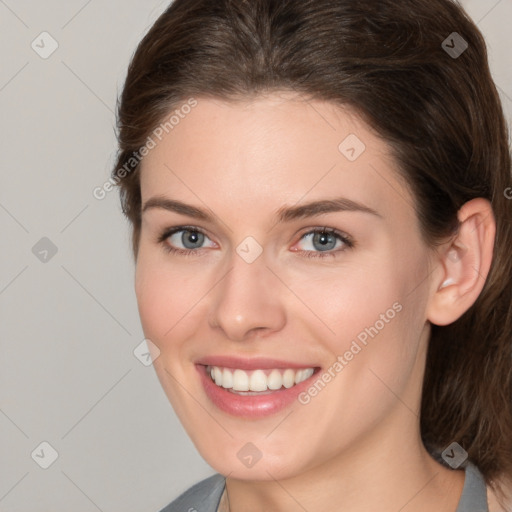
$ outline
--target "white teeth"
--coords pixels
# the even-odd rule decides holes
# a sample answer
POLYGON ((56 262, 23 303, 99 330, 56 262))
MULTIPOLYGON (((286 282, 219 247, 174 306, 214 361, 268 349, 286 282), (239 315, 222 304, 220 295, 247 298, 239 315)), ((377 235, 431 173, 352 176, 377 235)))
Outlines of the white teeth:
POLYGON ((214 367, 214 374, 213 376, 216 384, 220 386, 222 383, 222 371, 220 368, 216 367, 214 367))
POLYGON ((273 369, 267 379, 267 383, 268 389, 272 390, 276 390, 281 388, 283 384, 282 377, 282 376, 279 370, 275 369, 273 369))
POLYGON ((297 384, 307 379, 312 376, 314 372, 314 368, 306 368, 308 369, 303 369, 298 371, 295 376, 295 384, 297 384))
MULTIPOLYGON (((244 371, 237 368, 233 373, 233 389, 237 391, 249 391, 249 378, 248 374, 244 371)), ((217 386, 218 385, 216 381, 217 386)))
POLYGON ((227 388, 227 389, 233 387, 233 375, 229 370, 225 369, 224 369, 222 373, 222 387, 227 388))
POLYGON ((293 386, 295 383, 295 376, 296 372, 294 370, 290 369, 286 369, 283 375, 283 385, 285 388, 289 388, 293 386))
POLYGON ((251 375, 249 381, 249 387, 250 391, 267 391, 267 380, 266 376, 262 370, 255 370, 251 375))
POLYGON ((235 391, 244 392, 250 391, 255 392, 264 392, 268 390, 277 390, 283 388, 289 388, 307 379, 312 376, 314 372, 314 368, 296 369, 272 369, 270 372, 260 369, 249 372, 239 369, 232 370, 215 366, 208 366, 207 371, 217 386, 235 391))

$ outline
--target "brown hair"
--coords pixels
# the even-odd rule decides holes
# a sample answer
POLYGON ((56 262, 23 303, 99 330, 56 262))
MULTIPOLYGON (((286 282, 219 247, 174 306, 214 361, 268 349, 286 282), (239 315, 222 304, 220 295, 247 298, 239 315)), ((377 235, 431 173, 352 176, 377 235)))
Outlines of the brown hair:
POLYGON ((453 324, 443 327, 432 326, 422 398, 421 431, 425 446, 436 455, 456 440, 467 452, 494 490, 500 491, 499 478, 512 478, 512 257, 511 201, 506 198, 511 182, 511 163, 507 128, 498 94, 489 70, 485 44, 481 33, 458 4, 448 0, 189 0, 176 0, 159 18, 140 43, 132 59, 118 109, 119 154, 112 176, 119 183, 123 210, 133 226, 133 253, 136 259, 142 217, 138 159, 133 159, 154 129, 177 106, 192 96, 234 100, 276 90, 293 90, 304 96, 353 107, 392 148, 401 174, 405 177, 415 196, 417 213, 425 241, 433 246, 458 228, 457 211, 467 201, 480 196, 491 201, 496 218, 497 230, 493 263, 483 291, 472 308, 453 324), (459 56, 449 54, 442 45, 446 39, 450 48, 464 40, 469 47, 459 56), (119 181, 119 170, 133 158, 129 174, 119 181))

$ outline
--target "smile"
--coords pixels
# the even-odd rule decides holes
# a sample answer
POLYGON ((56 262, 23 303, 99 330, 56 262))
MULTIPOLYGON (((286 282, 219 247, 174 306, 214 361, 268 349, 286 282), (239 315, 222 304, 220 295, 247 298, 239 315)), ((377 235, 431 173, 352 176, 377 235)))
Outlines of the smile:
POLYGON ((291 406, 299 404, 297 396, 306 389, 319 371, 321 367, 313 366, 309 367, 301 366, 292 367, 295 363, 289 365, 282 361, 261 358, 250 360, 227 357, 209 357, 209 362, 205 358, 195 365, 206 396, 212 404, 222 411, 232 416, 254 419, 263 418, 277 413, 291 406))

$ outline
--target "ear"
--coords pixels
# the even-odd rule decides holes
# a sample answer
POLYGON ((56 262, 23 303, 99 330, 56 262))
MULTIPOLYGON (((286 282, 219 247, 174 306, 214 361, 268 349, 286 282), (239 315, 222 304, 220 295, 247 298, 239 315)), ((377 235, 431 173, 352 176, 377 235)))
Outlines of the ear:
POLYGON ((447 325, 454 322, 468 310, 474 303, 483 289, 492 261, 496 227, 493 211, 490 202, 482 198, 477 198, 466 202, 458 212, 459 228, 457 234, 436 253, 438 271, 433 273, 432 290, 427 307, 427 319, 432 323, 438 325, 447 325))

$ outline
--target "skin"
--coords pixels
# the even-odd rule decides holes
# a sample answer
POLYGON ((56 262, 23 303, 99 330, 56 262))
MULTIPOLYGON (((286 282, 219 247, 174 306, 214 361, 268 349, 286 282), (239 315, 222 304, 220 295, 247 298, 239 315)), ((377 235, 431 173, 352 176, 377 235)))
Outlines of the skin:
POLYGON ((142 203, 157 195, 206 209, 215 216, 211 223, 160 208, 150 208, 143 212, 135 285, 140 315, 145 335, 157 346, 154 367, 168 398, 202 457, 217 471, 227 476, 226 485, 231 511, 384 511, 455 511, 464 483, 464 472, 446 469, 431 458, 421 442, 418 416, 430 321, 442 325, 455 321, 477 299, 490 266, 494 236, 494 218, 487 200, 475 199, 460 210, 461 232, 434 251, 425 244, 413 209, 414 199, 396 172, 396 166, 385 143, 355 113, 326 102, 304 100, 290 93, 274 93, 234 103, 204 98, 143 160, 141 172, 142 203), (237 418, 218 409, 206 396, 193 361, 206 355, 265 356, 329 368, 363 330, 372 325, 396 302, 403 308, 307 405, 297 403, 270 417, 258 419, 237 418), (375 210, 380 216, 350 211, 332 212, 282 223, 275 221, 279 208, 340 196, 359 202, 375 210), (355 247, 329 250, 335 257, 307 258, 305 252, 319 254, 322 250, 304 235, 324 226, 349 234, 355 247), (165 229, 178 226, 199 227, 207 233, 203 246, 188 256, 165 252, 165 243, 183 249, 181 233, 161 243, 156 240, 165 229), (337 148, 350 133, 365 143, 366 150, 352 163, 337 148), (237 246, 250 235, 264 250, 250 265, 236 253, 237 246), (255 465, 247 469, 236 454, 249 441, 263 454, 255 465))

